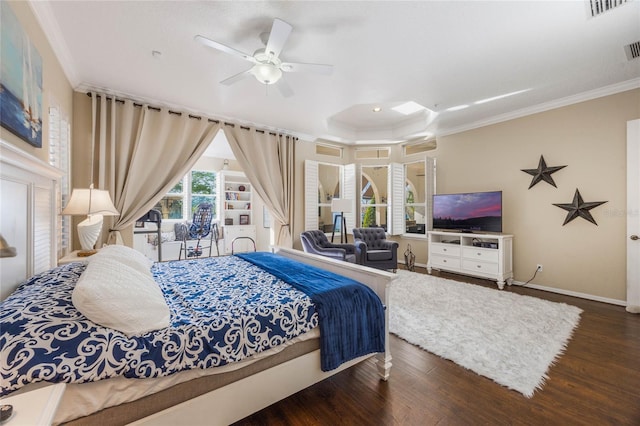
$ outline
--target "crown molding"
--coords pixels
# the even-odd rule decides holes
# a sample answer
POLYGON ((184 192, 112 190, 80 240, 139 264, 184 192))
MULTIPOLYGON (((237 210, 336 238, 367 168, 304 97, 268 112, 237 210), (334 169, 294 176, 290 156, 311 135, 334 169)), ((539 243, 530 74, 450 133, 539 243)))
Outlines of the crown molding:
POLYGON ((570 96, 518 110, 508 113, 495 116, 487 119, 474 122, 467 125, 435 132, 439 136, 444 136, 451 135, 499 123, 558 108, 615 94, 634 89, 640 88, 640 78, 633 79, 570 96))
POLYGON ((74 61, 64 40, 59 26, 50 6, 49 2, 45 1, 28 0, 29 5, 49 43, 57 59, 72 87, 76 87, 80 82, 76 70, 73 65, 74 61))

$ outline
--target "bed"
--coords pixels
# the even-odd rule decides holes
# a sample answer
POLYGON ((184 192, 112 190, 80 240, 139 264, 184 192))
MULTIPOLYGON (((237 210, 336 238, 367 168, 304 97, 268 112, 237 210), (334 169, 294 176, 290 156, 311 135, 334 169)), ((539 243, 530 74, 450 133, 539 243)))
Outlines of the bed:
POLYGON ((105 248, 87 264, 75 263, 58 267, 27 280, 19 289, 2 303, 2 317, 0 369, 3 395, 24 392, 51 382, 68 383, 53 423, 84 424, 229 424, 359 362, 374 359, 381 379, 388 380, 391 364, 388 340, 387 288, 395 275, 290 249, 276 248, 273 253, 256 253, 145 265, 145 261, 119 248, 112 251, 118 255, 107 256, 105 248), (149 268, 153 284, 129 295, 130 280, 149 268), (102 280, 109 271, 116 275, 108 286, 91 280, 102 280), (95 286, 102 292, 96 302, 95 286))

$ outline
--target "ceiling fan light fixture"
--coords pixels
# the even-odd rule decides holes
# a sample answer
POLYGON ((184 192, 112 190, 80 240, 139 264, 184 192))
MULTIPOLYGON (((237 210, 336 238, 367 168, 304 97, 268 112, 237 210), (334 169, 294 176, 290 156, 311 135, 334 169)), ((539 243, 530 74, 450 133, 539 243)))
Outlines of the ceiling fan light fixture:
POLYGON ((270 63, 262 63, 254 65, 252 72, 257 80, 263 84, 268 85, 276 83, 282 76, 282 72, 279 68, 274 65, 270 63))

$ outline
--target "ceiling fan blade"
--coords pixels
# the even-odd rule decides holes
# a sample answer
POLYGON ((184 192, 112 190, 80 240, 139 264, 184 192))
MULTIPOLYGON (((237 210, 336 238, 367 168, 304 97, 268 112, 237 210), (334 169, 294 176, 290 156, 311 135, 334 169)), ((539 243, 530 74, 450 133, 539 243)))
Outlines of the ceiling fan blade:
POLYGON ((333 70, 333 65, 319 64, 297 63, 283 62, 280 67, 282 71, 287 72, 312 72, 325 75, 331 75, 333 70))
POLYGON ((278 88, 283 97, 288 98, 286 97, 291 97, 294 93, 291 87, 282 79, 275 84, 278 88))
POLYGON ((226 85, 230 85, 243 79, 249 76, 253 76, 252 71, 253 68, 251 68, 247 70, 232 76, 226 79, 221 81, 220 83, 226 85))
POLYGON ((232 55, 236 56, 253 63, 257 63, 253 56, 242 52, 218 42, 209 39, 200 35, 195 35, 194 39, 202 44, 213 48, 232 55))
POLYGON ((266 47, 265 53, 269 54, 270 52, 274 57, 278 57, 290 34, 292 30, 292 26, 289 24, 281 20, 276 18, 273 22, 272 28, 267 42, 266 47))

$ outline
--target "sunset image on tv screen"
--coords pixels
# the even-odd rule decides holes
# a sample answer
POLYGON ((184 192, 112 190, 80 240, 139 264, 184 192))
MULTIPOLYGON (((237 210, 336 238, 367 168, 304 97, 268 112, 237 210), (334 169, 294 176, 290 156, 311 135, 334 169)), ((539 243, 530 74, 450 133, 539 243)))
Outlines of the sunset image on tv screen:
POLYGON ((493 192, 465 193, 461 194, 449 194, 435 195, 433 201, 433 228, 450 229, 478 231, 497 232, 501 232, 502 224, 502 191, 495 191, 493 192))

